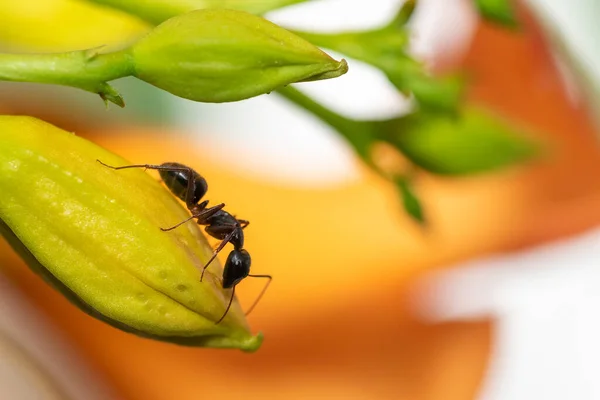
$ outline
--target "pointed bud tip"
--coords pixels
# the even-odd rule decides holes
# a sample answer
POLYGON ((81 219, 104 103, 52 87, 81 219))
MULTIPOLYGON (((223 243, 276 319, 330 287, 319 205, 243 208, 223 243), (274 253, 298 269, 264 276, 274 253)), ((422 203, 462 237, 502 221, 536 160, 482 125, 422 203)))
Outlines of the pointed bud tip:
POLYGON ((111 102, 122 108, 125 108, 125 103, 122 97, 113 87, 106 83, 103 83, 98 91, 98 94, 104 102, 107 107, 109 102, 111 102))
MULTIPOLYGON (((262 333, 259 333, 253 336, 247 332, 233 331, 225 335, 210 335, 191 338, 172 338, 171 342, 181 345, 185 345, 195 347, 217 348, 224 349, 236 349, 251 353, 256 351, 261 347, 264 337, 262 333)), ((159 340, 165 340, 161 338, 155 338, 159 340)))
POLYGON ((262 344, 264 337, 261 331, 257 335, 249 337, 246 341, 242 342, 239 348, 244 351, 247 352, 254 352, 258 350, 262 344))
POLYGON ((319 73, 313 75, 303 80, 298 82, 309 82, 336 78, 345 74, 348 72, 349 68, 346 60, 342 58, 342 60, 338 62, 334 60, 330 67, 323 71, 319 73))
POLYGON ((349 68, 347 61, 345 59, 341 59, 340 63, 339 61, 339 66, 337 71, 339 72, 339 76, 346 74, 348 72, 349 68))

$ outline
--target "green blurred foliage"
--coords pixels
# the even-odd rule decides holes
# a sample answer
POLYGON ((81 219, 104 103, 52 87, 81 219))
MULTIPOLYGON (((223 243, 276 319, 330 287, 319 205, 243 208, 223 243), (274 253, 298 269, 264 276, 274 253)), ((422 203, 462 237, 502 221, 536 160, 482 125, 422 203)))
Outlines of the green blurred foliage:
POLYGON ((449 111, 453 112, 460 106, 464 85, 463 79, 457 76, 453 76, 442 78, 435 78, 428 74, 424 65, 409 54, 407 50, 410 38, 410 33, 406 25, 415 6, 415 2, 407 2, 400 10, 394 19, 384 27, 373 30, 344 32, 328 34, 309 32, 293 31, 298 35, 321 47, 336 51, 354 59, 365 62, 381 70, 395 87, 404 95, 413 94, 420 107, 436 111, 444 112, 449 111))
POLYGON ((476 6, 482 16, 489 20, 507 27, 516 28, 518 24, 515 14, 514 7, 511 0, 474 0, 476 6))
POLYGON ((408 177, 404 176, 401 176, 394 179, 401 197, 403 206, 405 211, 412 219, 421 224, 425 224, 426 220, 421 202, 414 190, 412 183, 408 177))
POLYGON ((269 11, 284 7, 290 5, 307 1, 305 0, 167 0, 89 0, 89 1, 119 9, 129 14, 135 15, 144 20, 153 24, 159 24, 173 17, 193 10, 221 8, 230 9, 248 12, 257 15, 261 15, 269 11))
POLYGON ((489 171, 527 160, 538 153, 538 144, 524 134, 516 132, 514 128, 481 109, 467 108, 456 116, 422 113, 416 113, 402 118, 381 123, 380 130, 384 131, 384 139, 395 146, 416 165, 433 173, 445 175, 464 175, 489 171))

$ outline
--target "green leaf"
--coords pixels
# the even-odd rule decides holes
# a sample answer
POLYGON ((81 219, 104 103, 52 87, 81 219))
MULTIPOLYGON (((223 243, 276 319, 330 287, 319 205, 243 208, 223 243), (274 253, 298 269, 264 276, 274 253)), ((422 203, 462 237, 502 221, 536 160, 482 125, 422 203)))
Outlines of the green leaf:
POLYGON ((146 0, 87 0, 89 1, 119 9, 153 24, 157 25, 175 16, 191 11, 201 9, 213 9, 218 8, 238 10, 260 15, 273 10, 294 4, 303 2, 308 0, 154 0, 150 1, 146 0))
POLYGON ((418 1, 416 0, 406 0, 397 14, 392 23, 392 24, 403 25, 410 21, 413 15, 418 1))
POLYGON ((388 74, 389 79, 398 89, 403 88, 407 91, 412 93, 419 104, 425 111, 436 112, 447 112, 456 113, 463 100, 465 83, 463 78, 455 75, 442 77, 432 77, 423 72, 422 66, 413 66, 411 67, 407 65, 408 69, 403 72, 398 72, 399 66, 395 71, 388 74))
POLYGON ((425 218, 422 206, 420 200, 415 193, 410 180, 406 177, 402 176, 395 179, 396 184, 400 194, 404 208, 408 215, 420 224, 425 224, 425 218))
POLYGON ((502 121, 478 109, 470 108, 455 117, 442 114, 417 113, 399 119, 381 122, 379 127, 384 139, 394 145, 419 167, 435 173, 453 175, 471 174, 495 169, 527 160, 538 153, 538 146, 529 138, 516 132, 502 121))
POLYGON ((438 79, 431 76, 425 71, 424 65, 410 56, 407 52, 410 34, 404 25, 412 12, 413 2, 409 2, 392 22, 385 27, 368 31, 344 32, 332 34, 327 34, 293 31, 298 35, 317 45, 343 54, 355 59, 368 63, 381 70, 398 90, 406 95, 412 93, 422 108, 434 111, 448 111, 455 112, 463 96, 463 80, 455 76, 438 79))
POLYGON ((493 22, 509 27, 517 27, 518 25, 515 15, 514 7, 511 0, 474 0, 477 8, 483 17, 493 22))
POLYGON ((220 279, 222 270, 216 259, 200 282, 201 269, 212 254, 212 250, 196 224, 188 224, 185 228, 164 232, 158 228, 172 225, 188 217, 189 213, 154 177, 140 169, 117 171, 102 166, 97 159, 113 165, 128 165, 127 161, 83 139, 39 120, 28 117, 0 116, 0 232, 31 267, 83 311, 122 330, 158 340, 193 346, 236 348, 252 351, 260 346, 262 336, 252 336, 243 312, 236 300, 223 321, 219 324, 232 291, 223 289, 220 279))

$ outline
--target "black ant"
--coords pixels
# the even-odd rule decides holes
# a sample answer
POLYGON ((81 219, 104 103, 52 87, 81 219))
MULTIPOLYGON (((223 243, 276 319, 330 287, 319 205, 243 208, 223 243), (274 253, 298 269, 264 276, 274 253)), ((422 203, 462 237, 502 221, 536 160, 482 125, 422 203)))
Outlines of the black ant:
POLYGON ((101 164, 115 170, 130 168, 141 168, 158 170, 162 180, 170 191, 177 197, 186 203, 188 209, 192 215, 185 220, 169 228, 159 228, 163 231, 170 231, 195 218, 199 225, 205 225, 205 231, 211 236, 222 241, 214 251, 212 256, 203 268, 200 281, 202 281, 204 273, 210 264, 227 243, 231 243, 234 247, 228 257, 224 266, 222 284, 223 289, 232 289, 230 300, 223 315, 215 324, 219 324, 226 316, 231 306, 235 293, 235 286, 246 277, 265 278, 269 280, 254 303, 245 314, 248 315, 255 307, 267 289, 272 279, 271 275, 250 275, 251 258, 248 252, 243 248, 244 242, 244 236, 243 229, 249 225, 249 221, 238 219, 223 209, 226 205, 222 203, 208 208, 209 200, 200 201, 209 188, 206 181, 201 175, 191 168, 182 164, 170 162, 159 165, 142 164, 114 167, 97 160, 101 164))

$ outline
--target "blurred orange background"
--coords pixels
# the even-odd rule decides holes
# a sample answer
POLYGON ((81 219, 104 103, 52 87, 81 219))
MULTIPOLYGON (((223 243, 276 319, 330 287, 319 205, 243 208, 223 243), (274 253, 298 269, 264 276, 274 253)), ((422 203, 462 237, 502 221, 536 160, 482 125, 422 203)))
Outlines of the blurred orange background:
MULTIPOLYGON (((249 320, 254 329, 265 333, 264 345, 256 354, 180 347, 138 338, 110 327, 80 312, 35 276, 2 242, 0 246, 0 266, 19 288, 53 322, 105 383, 126 400, 219 398, 304 399, 369 399, 458 400, 475 398, 493 347, 494 322, 427 324, 411 314, 411 287, 421 273, 474 257, 513 250, 581 232, 600 223, 600 155, 594 129, 585 111, 570 104, 541 32, 528 14, 520 13, 526 25, 518 33, 481 22, 467 55, 458 66, 448 62, 442 69, 465 68, 473 78, 469 100, 487 106, 499 114, 533 127, 550 147, 547 157, 534 163, 487 175, 457 179, 421 175, 417 185, 433 226, 423 232, 400 211, 394 188, 361 166, 361 181, 341 188, 316 190, 282 188, 230 169, 223 160, 203 153, 199 144, 189 145, 191 139, 163 129, 122 125, 109 135, 91 126, 79 126, 78 133, 136 163, 176 160, 200 170, 210 184, 209 199, 225 199, 231 211, 252 222, 247 231, 247 247, 253 257, 253 272, 273 274, 275 281, 249 320)), ((239 292, 243 304, 250 304, 262 283, 245 282, 239 292)), ((35 113, 24 104, 0 104, 2 113, 35 113)), ((73 123, 45 110, 45 118, 61 127, 73 123)))

